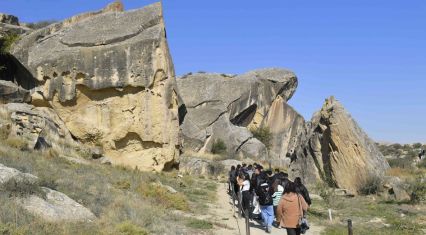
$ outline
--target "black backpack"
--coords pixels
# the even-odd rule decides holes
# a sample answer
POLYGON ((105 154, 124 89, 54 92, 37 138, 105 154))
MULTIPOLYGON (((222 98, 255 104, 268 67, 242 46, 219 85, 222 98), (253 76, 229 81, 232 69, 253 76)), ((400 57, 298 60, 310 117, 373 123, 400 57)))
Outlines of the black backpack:
POLYGON ((259 198, 259 204, 263 206, 269 205, 273 205, 273 200, 271 192, 270 187, 267 183, 263 183, 257 188, 256 193, 259 198))

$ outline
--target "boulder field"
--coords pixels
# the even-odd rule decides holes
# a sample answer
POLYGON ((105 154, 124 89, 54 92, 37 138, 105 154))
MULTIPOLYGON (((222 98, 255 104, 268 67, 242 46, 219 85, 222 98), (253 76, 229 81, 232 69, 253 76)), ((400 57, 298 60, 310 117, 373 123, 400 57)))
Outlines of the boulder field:
MULTIPOLYGON (((179 154, 187 152, 209 153, 219 140, 226 145, 225 156, 244 161, 258 161, 280 167, 288 168, 292 177, 301 176, 308 183, 323 181, 356 193, 370 177, 382 177, 389 166, 373 142, 337 100, 333 97, 327 99, 321 110, 313 115, 312 121, 307 121, 287 103, 296 91, 299 78, 291 71, 279 68, 258 69, 239 75, 232 75, 216 73, 191 73, 176 79, 172 59, 168 47, 161 3, 155 3, 140 9, 125 11, 121 3, 114 3, 99 11, 81 14, 36 30, 21 27, 16 17, 0 14, 2 36, 12 33, 21 34, 8 53, 0 56, 3 67, 0 84, 0 105, 4 114, 13 121, 8 125, 12 134, 28 129, 32 134, 29 138, 32 146, 46 129, 55 136, 55 140, 62 138, 90 147, 100 148, 102 153, 114 164, 125 165, 148 171, 161 171, 179 167, 179 154), (260 128, 269 129, 271 142, 267 146, 254 136, 252 131, 260 128)), ((180 167, 186 169, 185 162, 195 162, 187 159, 180 167)))

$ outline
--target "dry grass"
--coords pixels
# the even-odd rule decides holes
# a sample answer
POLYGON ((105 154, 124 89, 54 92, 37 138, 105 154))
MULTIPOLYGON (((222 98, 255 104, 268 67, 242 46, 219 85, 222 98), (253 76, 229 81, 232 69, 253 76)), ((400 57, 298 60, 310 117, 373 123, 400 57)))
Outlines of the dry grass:
POLYGON ((177 172, 165 173, 142 172, 124 167, 100 165, 96 164, 83 165, 77 164, 55 155, 63 153, 44 151, 25 151, 3 144, 0 147, 0 163, 37 176, 41 179, 41 184, 55 189, 62 192, 91 210, 99 218, 96 222, 88 224, 83 223, 73 224, 69 223, 53 224, 47 223, 29 214, 15 205, 9 194, 0 193, 0 234, 146 234, 145 232, 156 234, 197 234, 197 229, 186 226, 186 219, 170 213, 170 210, 182 210, 197 214, 205 212, 207 202, 211 202, 214 198, 216 184, 209 180, 185 176, 181 178, 177 177, 177 172), (164 185, 168 185, 180 192, 172 195, 163 188, 152 186, 150 182, 160 182, 164 185))

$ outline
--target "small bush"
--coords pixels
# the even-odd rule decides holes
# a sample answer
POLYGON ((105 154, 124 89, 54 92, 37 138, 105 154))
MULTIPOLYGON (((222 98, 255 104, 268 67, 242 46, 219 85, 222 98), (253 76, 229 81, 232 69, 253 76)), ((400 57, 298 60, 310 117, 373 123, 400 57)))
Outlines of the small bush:
POLYGON ((257 127, 259 128, 254 128, 250 129, 254 137, 255 138, 262 142, 268 149, 271 147, 272 134, 269 129, 270 128, 264 127, 257 127))
POLYGON ((26 140, 22 138, 18 137, 10 137, 6 139, 6 144, 13 148, 20 149, 20 150, 24 150, 28 149, 28 144, 26 140))
POLYGON ((4 54, 9 53, 10 50, 13 44, 19 39, 19 35, 13 33, 9 33, 9 34, 4 35, 4 37, 0 38, 0 54, 4 54))
POLYGON ((114 184, 114 187, 121 190, 129 190, 131 186, 131 183, 128 181, 122 180, 124 181, 119 181, 114 184))
POLYGON ((40 188, 38 184, 28 180, 23 179, 20 181, 18 181, 12 178, 2 185, 1 191, 7 194, 11 197, 26 197, 32 195, 37 195, 42 197, 46 197, 44 191, 40 188))
POLYGON ((426 181, 420 177, 416 178, 416 179, 409 182, 408 183, 408 190, 410 194, 411 202, 415 204, 423 202, 426 202, 426 181))
POLYGON ((148 235, 148 232, 146 231, 142 228, 136 225, 129 221, 126 221, 122 223, 117 225, 116 228, 118 234, 123 235, 148 235))
POLYGON ((382 180, 379 176, 375 175, 371 175, 367 177, 367 178, 359 188, 358 192, 362 195, 366 195, 377 194, 382 188, 382 180))
POLYGON ((207 221, 203 220, 195 219, 190 219, 186 224, 187 227, 198 229, 211 229, 213 228, 213 224, 207 221))
POLYGON ((221 155, 226 153, 227 147, 223 140, 219 139, 217 139, 213 144, 211 152, 214 154, 218 154, 221 155))
POLYGON ((157 205, 162 206, 169 209, 170 208, 184 211, 188 211, 189 209, 189 205, 184 195, 180 193, 177 193, 173 194, 167 191, 167 189, 157 185, 142 183, 139 187, 139 191, 142 195, 143 197, 148 198, 154 201, 157 205))
POLYGON ((45 27, 49 25, 58 22, 55 20, 45 20, 43 21, 42 21, 30 23, 27 24, 27 27, 33 29, 40 29, 45 27))

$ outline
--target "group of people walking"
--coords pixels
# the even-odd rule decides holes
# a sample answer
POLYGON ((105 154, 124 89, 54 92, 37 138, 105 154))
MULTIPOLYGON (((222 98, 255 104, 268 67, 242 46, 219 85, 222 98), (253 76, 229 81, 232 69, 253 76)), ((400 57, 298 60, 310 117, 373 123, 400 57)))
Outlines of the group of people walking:
POLYGON ((242 216, 248 216, 251 220, 255 219, 259 219, 266 232, 271 233, 273 225, 277 228, 285 228, 288 235, 297 235, 303 233, 303 227, 300 222, 305 218, 305 214, 311 204, 311 200, 307 189, 302 183, 301 178, 297 177, 293 182, 288 178, 288 174, 280 171, 277 169, 273 172, 270 170, 264 170, 262 166, 256 163, 251 165, 244 164, 236 166, 232 166, 229 172, 229 193, 236 195, 240 198, 240 206, 242 216))

